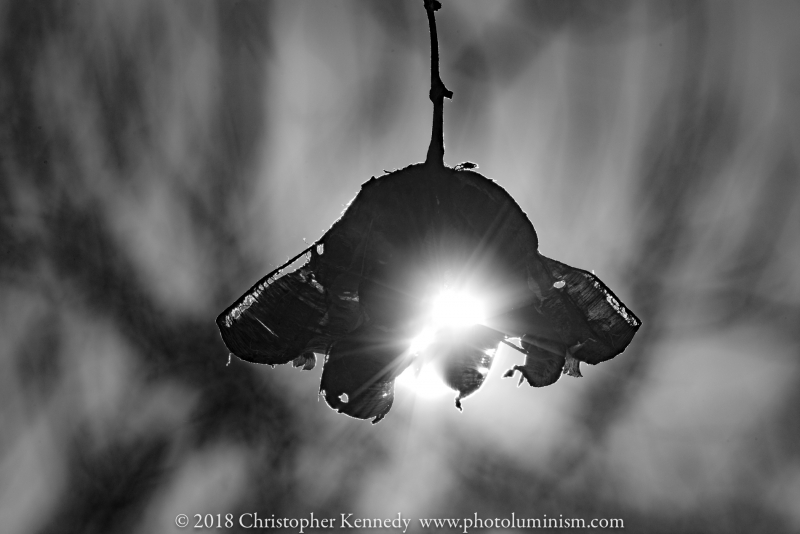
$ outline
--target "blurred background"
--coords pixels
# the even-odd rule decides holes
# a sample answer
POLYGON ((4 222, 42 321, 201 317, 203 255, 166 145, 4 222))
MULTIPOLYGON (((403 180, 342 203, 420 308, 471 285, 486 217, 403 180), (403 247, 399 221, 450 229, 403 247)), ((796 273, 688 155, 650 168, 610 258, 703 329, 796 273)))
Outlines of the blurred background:
POLYGON ((645 323, 623 355, 541 390, 500 378, 522 356, 503 347, 483 389, 456 411, 452 395, 427 397, 399 384, 390 416, 376 426, 337 414, 317 398, 321 366, 309 372, 230 361, 213 322, 218 313, 264 275, 320 237, 369 177, 424 160, 430 133, 428 28, 422 1, 184 1, 70 2, 5 0, 0 7, 0 530, 11 533, 176 533, 175 514, 258 512, 260 516, 385 517, 506 517, 621 518, 630 532, 800 532, 800 245, 800 62, 800 3, 447 1, 437 15, 443 81, 456 95, 445 104, 446 163, 472 162, 512 194, 536 226, 543 255, 595 272, 645 323))

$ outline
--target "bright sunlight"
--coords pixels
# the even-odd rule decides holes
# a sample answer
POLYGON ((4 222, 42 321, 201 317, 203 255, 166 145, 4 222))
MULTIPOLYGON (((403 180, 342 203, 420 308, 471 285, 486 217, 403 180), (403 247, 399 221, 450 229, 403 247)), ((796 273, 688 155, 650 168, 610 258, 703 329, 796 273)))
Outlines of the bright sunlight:
POLYGON ((412 365, 397 377, 396 383, 413 391, 418 397, 425 398, 433 398, 442 396, 453 392, 444 382, 439 374, 429 362, 418 368, 412 365))
MULTIPOLYGON (((422 355, 426 348, 434 342, 440 329, 445 328, 464 328, 482 322, 485 318, 485 312, 481 301, 468 293, 445 289, 432 301, 427 323, 423 328, 422 332, 411 341, 410 350, 412 354, 422 355)), ((437 397, 452 392, 445 384, 432 364, 423 358, 421 366, 411 366, 398 376, 396 383, 414 391, 418 396, 425 398, 437 397)))
POLYGON ((463 292, 457 292, 450 290, 445 290, 440 293, 433 302, 431 314, 431 319, 435 326, 439 327, 463 327, 472 325, 481 322, 485 319, 483 305, 478 299, 467 293, 463 292))
POLYGON ((462 328, 476 324, 485 320, 485 314, 482 302, 468 293, 445 289, 432 302, 428 320, 421 333, 412 340, 410 350, 412 354, 417 354, 423 351, 435 340, 437 332, 443 328, 462 328))

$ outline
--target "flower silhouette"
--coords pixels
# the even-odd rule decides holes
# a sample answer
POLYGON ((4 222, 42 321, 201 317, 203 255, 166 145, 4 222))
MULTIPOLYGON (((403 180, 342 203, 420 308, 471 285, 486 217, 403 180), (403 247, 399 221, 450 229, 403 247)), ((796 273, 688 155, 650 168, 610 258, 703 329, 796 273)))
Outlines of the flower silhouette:
POLYGON ((353 417, 378 421, 388 413, 394 399, 394 379, 420 355, 413 342, 425 330, 431 298, 445 287, 480 295, 485 311, 479 324, 444 325, 432 331, 424 352, 436 362, 447 385, 457 392, 456 405, 481 387, 500 343, 516 337, 526 362, 506 372, 539 387, 554 383, 562 373, 580 377, 580 362, 596 364, 614 357, 625 349, 642 323, 595 275, 540 255, 535 227, 512 197, 501 186, 464 166, 450 167, 418 164, 367 181, 338 221, 313 245, 300 254, 308 256, 306 263, 292 272, 274 271, 262 279, 216 318, 224 342, 233 354, 249 362, 273 365, 290 363, 308 370, 314 367, 317 354, 325 357, 320 389, 330 407, 353 417))

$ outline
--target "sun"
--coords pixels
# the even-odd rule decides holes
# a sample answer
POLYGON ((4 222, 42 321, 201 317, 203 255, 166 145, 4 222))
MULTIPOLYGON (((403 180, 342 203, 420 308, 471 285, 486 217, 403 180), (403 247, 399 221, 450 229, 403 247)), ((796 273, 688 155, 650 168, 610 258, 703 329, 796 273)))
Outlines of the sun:
POLYGON ((445 289, 438 294, 431 302, 427 318, 420 333, 410 341, 410 354, 418 354, 422 352, 435 341, 437 333, 443 328, 462 328, 481 323, 485 320, 485 311, 481 300, 468 292, 445 289))
POLYGON ((428 399, 442 396, 446 394, 452 394, 452 390, 446 385, 440 375, 430 363, 424 363, 421 367, 411 366, 397 377, 396 383, 401 386, 412 390, 419 397, 428 399))
POLYGON ((485 314, 482 302, 479 299, 467 292, 461 292, 450 290, 444 290, 433 300, 431 312, 431 320, 435 326, 439 328, 444 327, 464 327, 479 323, 485 320, 485 314))
POLYGON ((483 322, 485 318, 485 311, 481 300, 468 292, 445 289, 432 299, 427 318, 420 333, 410 341, 409 353, 418 357, 418 364, 411 366, 396 378, 398 384, 412 390, 419 396, 425 398, 437 397, 452 391, 444 382, 430 359, 436 355, 426 355, 426 349, 435 341, 440 330, 446 328, 463 328, 483 322))

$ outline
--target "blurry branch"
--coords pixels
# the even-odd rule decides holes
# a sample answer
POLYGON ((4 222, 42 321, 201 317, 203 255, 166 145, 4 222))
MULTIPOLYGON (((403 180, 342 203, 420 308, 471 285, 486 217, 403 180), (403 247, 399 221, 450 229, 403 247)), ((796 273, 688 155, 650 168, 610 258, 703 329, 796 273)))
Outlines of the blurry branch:
MULTIPOLYGON (((726 157, 735 142, 738 128, 723 95, 707 91, 703 84, 703 73, 707 68, 707 57, 702 53, 678 60, 681 90, 665 99, 652 123, 639 169, 637 201, 647 209, 639 227, 638 242, 630 258, 628 278, 633 297, 630 302, 644 324, 631 346, 615 360, 616 373, 605 380, 592 382, 575 415, 582 436, 573 447, 566 448, 553 459, 552 470, 562 479, 578 471, 595 458, 591 451, 602 444, 646 384, 644 378, 651 367, 656 348, 665 334, 674 297, 665 283, 678 270, 684 268, 686 258, 680 255, 682 244, 692 239, 687 214, 699 208, 700 191, 719 176, 726 157)), ((707 51, 704 12, 691 12, 686 31, 691 43, 687 48, 694 51, 707 51)), ((537 474, 535 479, 551 493, 558 480, 537 474)), ((523 476, 517 480, 509 479, 509 484, 519 484, 530 498, 530 479, 523 476)))
POLYGON ((431 43, 431 86, 429 97, 433 104, 432 136, 426 159, 426 165, 444 166, 443 113, 443 106, 444 98, 452 99, 453 93, 446 88, 440 77, 439 68, 438 37, 436 27, 434 11, 441 9, 441 3, 436 0, 424 0, 424 4, 427 14, 431 43))
MULTIPOLYGON (((185 433, 151 431, 132 444, 122 432, 100 448, 80 426, 66 437, 65 457, 68 491, 61 495, 53 515, 44 519, 43 532, 89 532, 126 531, 124 524, 135 524, 145 503, 151 503, 172 474, 170 449, 183 433, 181 456, 187 458, 210 443, 225 440, 268 451, 252 469, 276 472, 272 465, 291 465, 298 433, 288 404, 278 391, 265 387, 251 370, 235 366, 224 369, 224 350, 211 319, 197 320, 169 312, 148 288, 131 255, 138 253, 111 228, 105 195, 92 189, 93 180, 109 182, 122 192, 135 167, 135 145, 126 134, 135 129, 142 146, 156 144, 158 133, 134 127, 153 103, 141 97, 151 85, 171 82, 166 73, 153 69, 152 77, 142 75, 130 78, 131 88, 111 83, 126 66, 121 60, 104 62, 101 53, 85 49, 86 29, 66 6, 16 1, 5 8, 0 73, 11 89, 3 94, 0 136, 3 146, 0 205, 14 213, 13 188, 29 175, 30 200, 42 217, 37 244, 2 260, 3 277, 25 272, 40 264, 75 297, 62 313, 105 318, 133 350, 145 387, 166 383, 182 385, 181 390, 196 394, 197 402, 185 433), (76 71, 91 73, 80 80, 80 95, 63 90, 71 105, 103 101, 100 114, 114 110, 114 125, 97 137, 107 142, 92 145, 73 142, 77 125, 53 121, 42 126, 54 105, 31 72, 38 72, 41 78, 56 76, 41 59, 46 50, 60 46, 76 71), (116 162, 103 176, 93 176, 99 169, 85 165, 84 147, 90 147, 92 160, 116 162), (114 159, 117 147, 130 157, 114 159), (10 167, 16 175, 5 176, 10 167)), ((258 144, 250 138, 245 155, 232 149, 191 153, 219 171, 193 178, 192 186, 181 187, 176 210, 188 207, 193 214, 190 232, 230 227, 231 192, 242 187, 243 176, 223 173, 238 160, 252 156, 258 144)), ((217 272, 246 260, 244 248, 225 231, 211 232, 207 245, 216 251, 217 272)), ((293 506, 289 495, 282 495, 273 477, 255 477, 247 493, 260 504, 268 501, 275 510, 293 506)), ((123 37, 102 49, 147 63, 147 48, 125 47, 123 37)), ((227 83, 221 100, 260 100, 261 84, 251 83, 247 95, 229 93, 237 84, 227 83)), ((25 243, 24 230, 5 223, 0 224, 0 238, 25 243)), ((164 14, 154 9, 153 16, 165 17, 161 30, 180 32, 164 14)), ((226 279, 217 276, 207 291, 219 294, 226 279)), ((245 39, 239 28, 225 28, 228 40, 245 39)), ((174 180, 174 176, 164 166, 156 170, 160 180, 174 180)), ((152 29, 146 23, 130 28, 136 36, 152 29)), ((233 70, 248 66, 241 61, 222 61, 233 70)), ((200 112, 221 117, 218 107, 207 107, 200 112)), ((175 123, 182 135, 189 135, 187 124, 175 123)), ((249 26, 256 32, 268 26, 263 23, 249 26)), ((230 47, 232 55, 248 52, 230 47)), ((87 128, 99 127, 87 117, 87 128)), ((253 127, 249 133, 256 137, 260 128, 253 127)), ((261 116, 247 111, 257 122, 261 116)))

